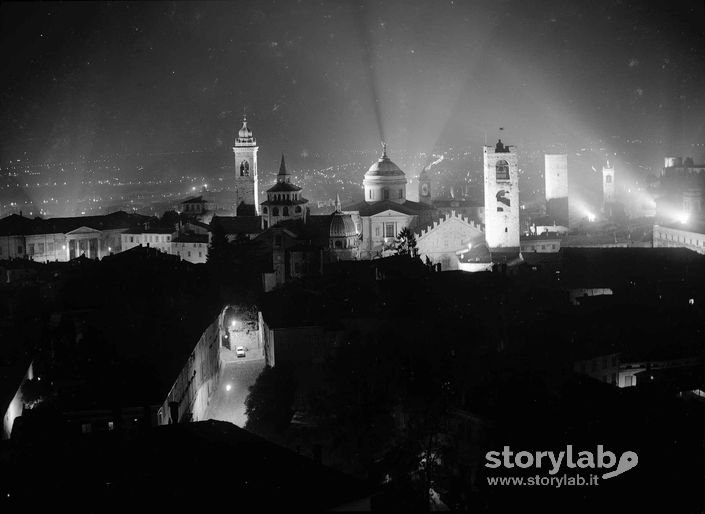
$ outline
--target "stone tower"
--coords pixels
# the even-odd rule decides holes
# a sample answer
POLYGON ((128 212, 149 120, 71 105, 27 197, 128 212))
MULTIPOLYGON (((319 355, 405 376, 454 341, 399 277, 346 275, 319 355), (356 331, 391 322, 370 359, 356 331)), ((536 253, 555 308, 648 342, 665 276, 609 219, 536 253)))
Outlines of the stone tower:
POLYGON ((237 216, 248 215, 252 216, 259 215, 259 203, 257 161, 257 157, 258 147, 251 131, 248 127, 246 117, 243 117, 243 123, 242 127, 239 131, 233 149, 235 161, 235 179, 237 216))
POLYGON ((519 194, 517 153, 509 146, 505 146, 500 139, 495 146, 484 146, 484 188, 485 210, 485 235, 487 244, 491 251, 519 251, 520 247, 519 194))
POLYGON ((614 167, 610 165, 608 160, 606 164, 602 169, 603 181, 603 206, 615 203, 615 172, 614 167))
POLYGON ((568 187, 568 173, 567 154, 545 154, 545 196, 547 207, 547 215, 556 222, 567 227, 569 220, 568 187))
POLYGON ((431 181, 426 167, 424 167, 418 177, 419 187, 418 194, 420 202, 430 205, 432 204, 431 187, 431 181))

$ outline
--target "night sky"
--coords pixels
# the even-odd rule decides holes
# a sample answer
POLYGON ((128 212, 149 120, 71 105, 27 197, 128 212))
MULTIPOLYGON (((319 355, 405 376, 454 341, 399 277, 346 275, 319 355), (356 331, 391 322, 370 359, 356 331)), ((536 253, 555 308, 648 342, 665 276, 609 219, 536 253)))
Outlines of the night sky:
POLYGON ((336 153, 378 148, 380 139, 388 140, 391 153, 432 151, 436 147, 467 147, 477 152, 485 137, 493 141, 499 127, 505 127, 504 139, 519 144, 581 144, 593 138, 641 138, 661 154, 678 152, 686 144, 705 141, 705 17, 702 1, 622 2, 517 1, 465 2, 458 1, 308 2, 258 0, 226 3, 31 3, 1 3, 2 57, 0 156, 3 162, 28 152, 30 159, 51 161, 86 155, 228 149, 245 109, 260 145, 275 153, 336 153))

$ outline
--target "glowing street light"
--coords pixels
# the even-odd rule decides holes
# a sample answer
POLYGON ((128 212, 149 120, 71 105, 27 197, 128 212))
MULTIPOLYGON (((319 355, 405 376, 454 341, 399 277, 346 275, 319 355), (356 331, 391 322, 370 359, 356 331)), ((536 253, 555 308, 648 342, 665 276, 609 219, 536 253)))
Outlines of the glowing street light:
POLYGON ((678 221, 683 224, 687 224, 689 220, 689 214, 686 212, 680 212, 677 217, 677 221, 678 221))
POLYGON ((228 392, 232 389, 232 385, 231 384, 227 384, 225 388, 228 392))
POLYGON ((596 217, 594 214, 590 213, 588 213, 587 216, 588 221, 591 223, 595 222, 596 218, 596 217))

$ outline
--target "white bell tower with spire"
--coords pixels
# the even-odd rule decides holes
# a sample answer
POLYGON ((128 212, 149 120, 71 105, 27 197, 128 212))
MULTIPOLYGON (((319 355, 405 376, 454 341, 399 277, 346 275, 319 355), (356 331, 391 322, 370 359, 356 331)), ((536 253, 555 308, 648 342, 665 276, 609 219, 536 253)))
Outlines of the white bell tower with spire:
POLYGON ((257 164, 257 157, 258 147, 251 130, 248 126, 246 116, 243 116, 243 123, 241 128, 238 133, 233 149, 235 161, 235 173, 236 205, 237 215, 259 215, 258 169, 257 164))

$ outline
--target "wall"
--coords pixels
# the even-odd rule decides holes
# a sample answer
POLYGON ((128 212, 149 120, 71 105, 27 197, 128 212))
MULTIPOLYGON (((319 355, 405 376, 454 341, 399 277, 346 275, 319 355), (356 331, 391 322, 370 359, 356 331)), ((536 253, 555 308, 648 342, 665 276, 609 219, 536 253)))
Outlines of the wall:
POLYGON ((203 419, 220 374, 219 314, 204 331, 187 360, 166 399, 158 410, 158 424, 169 424, 171 416, 170 404, 175 401, 178 405, 179 420, 198 421, 203 419))
POLYGON ((424 262, 428 258, 434 264, 441 263, 443 271, 459 269, 459 262, 456 252, 469 243, 478 239, 484 241, 484 233, 474 224, 453 212, 435 223, 426 230, 416 234, 418 254, 424 262))
POLYGON ((658 225, 654 225, 653 234, 653 248, 664 247, 680 247, 692 250, 701 254, 705 254, 705 234, 658 225))
POLYGON ((26 254, 26 250, 25 237, 22 235, 14 235, 10 236, 0 236, 0 260, 6 260, 16 258, 24 258, 26 254))
POLYGON ((13 398, 3 416, 3 426, 2 439, 5 440, 10 438, 15 419, 19 416, 22 415, 24 406, 23 404, 21 392, 22 385, 28 380, 34 379, 33 364, 31 362, 22 380, 18 386, 18 388, 13 398))
POLYGON ((193 263, 204 263, 207 261, 208 247, 207 243, 174 242, 172 243, 172 254, 180 256, 183 260, 193 263))

